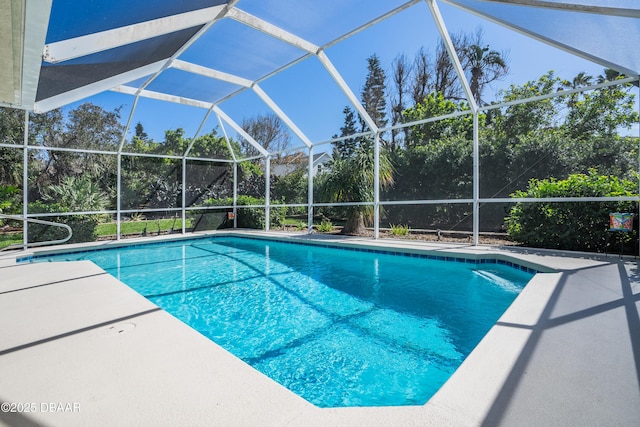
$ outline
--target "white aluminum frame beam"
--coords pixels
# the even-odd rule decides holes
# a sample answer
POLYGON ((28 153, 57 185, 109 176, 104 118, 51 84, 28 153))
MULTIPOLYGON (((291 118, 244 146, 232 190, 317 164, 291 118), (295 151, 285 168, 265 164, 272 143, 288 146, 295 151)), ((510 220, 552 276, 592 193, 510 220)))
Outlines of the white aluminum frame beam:
POLYGON ((258 84, 250 80, 234 75, 181 60, 174 60, 170 67, 214 79, 223 81, 247 88, 251 88, 272 111, 298 136, 307 147, 311 146, 312 142, 270 97, 266 93, 258 84))
POLYGON ((241 136, 248 142, 265 157, 269 156, 269 152, 266 150, 257 142, 239 125, 225 113, 217 105, 213 105, 211 108, 218 116, 228 124, 241 136))
POLYGON ((126 142, 126 139, 129 128, 130 129, 134 114, 136 110, 139 99, 139 97, 135 96, 131 110, 125 126, 119 146, 118 151, 118 153, 121 153, 123 149, 126 142))
POLYGON ((307 186, 308 195, 307 200, 307 233, 312 235, 313 229, 314 205, 314 196, 313 192, 314 186, 313 166, 314 162, 314 147, 313 145, 309 147, 308 156, 307 173, 307 177, 308 181, 307 186))
MULTIPOLYGON (((577 88, 558 91, 547 94, 505 102, 498 104, 487 105, 478 109, 481 111, 487 111, 495 109, 506 108, 511 106, 559 97, 566 96, 576 93, 581 93, 595 90, 607 87, 616 86, 620 86, 629 83, 634 83, 639 82, 638 77, 624 77, 626 78, 617 79, 613 81, 608 81, 601 83, 577 88)), ((444 115, 442 118, 446 118, 444 115)))
POLYGON ((253 90, 272 111, 295 133, 308 148, 312 145, 311 141, 297 126, 279 107, 264 91, 259 85, 255 84, 252 87, 253 90))
POLYGON ((376 133, 374 140, 374 185, 374 239, 379 239, 380 219, 380 133, 376 133))
POLYGON ((480 219, 480 159, 479 124, 479 113, 475 112, 473 115, 473 170, 472 174, 473 178, 473 216, 472 220, 473 240, 474 247, 479 245, 480 219))
POLYGON ((379 128, 375 124, 358 99, 353 93, 340 74, 331 62, 322 48, 283 29, 252 15, 234 7, 227 13, 226 17, 233 19, 248 26, 289 44, 306 52, 313 54, 317 57, 328 72, 373 132, 377 132, 379 128))
MULTIPOLYGON (((136 100, 140 95, 140 93, 144 90, 165 70, 171 66, 171 65, 177 58, 180 55, 211 28, 214 24, 224 17, 224 16, 235 4, 238 0, 230 0, 227 4, 223 5, 214 19, 211 20, 207 23, 192 37, 183 45, 170 57, 166 59, 162 67, 147 79, 147 80, 138 90, 136 94, 136 100)), ((128 123, 129 127, 131 120, 134 113, 134 109, 132 109, 128 123)), ((125 130, 125 135, 128 130, 128 127, 125 130)))
POLYGON ((43 55, 43 61, 51 63, 57 63, 103 51, 174 32, 203 25, 216 19, 226 4, 206 8, 170 16, 95 33, 56 42, 45 45, 43 55))
POLYGON ((25 219, 23 222, 23 244, 26 249, 28 242, 28 222, 26 219, 28 218, 29 194, 29 187, 28 183, 29 171, 28 165, 29 159, 28 146, 29 148, 29 112, 25 109, 24 114, 23 150, 23 202, 23 216, 25 219))
POLYGON ((377 133, 379 129, 373 120, 366 111, 361 103, 344 80, 341 75, 329 59, 324 51, 321 51, 316 54, 317 57, 330 75, 360 115, 372 132, 377 133))
POLYGON ((234 165, 238 160, 236 156, 227 133, 223 122, 220 116, 216 114, 216 118, 218 122, 220 128, 222 132, 228 148, 231 154, 234 165))
POLYGON ((425 0, 428 6, 437 28, 443 41, 443 43, 448 53, 467 99, 470 105, 470 109, 474 113, 478 111, 478 107, 476 103, 458 56, 443 18, 436 3, 436 0, 425 0))
POLYGON ((163 101, 181 104, 205 109, 209 109, 213 107, 213 103, 193 99, 189 98, 166 94, 166 93, 135 88, 128 86, 122 85, 110 89, 115 92, 163 101))
POLYGON ((342 41, 353 36, 354 35, 375 25, 405 10, 410 8, 423 1, 424 0, 411 0, 394 9, 352 30, 333 40, 327 44, 322 47, 322 49, 326 49, 337 44, 342 41))
MULTIPOLYGON (((205 22, 203 27, 170 57, 153 63, 161 65, 138 77, 123 78, 123 76, 132 75, 145 67, 115 76, 111 79, 107 79, 77 90, 84 95, 80 99, 94 94, 103 91, 111 89, 121 84, 125 84, 136 79, 151 75, 143 85, 136 90, 135 97, 134 106, 130 112, 126 127, 123 135, 127 134, 141 92, 163 71, 168 68, 177 57, 189 47, 225 14, 238 0, 230 0, 227 4, 216 6, 217 14, 207 22, 205 22), (117 82, 108 87, 100 90, 90 90, 93 88, 106 86, 113 81, 117 82)), ((192 101, 197 102, 200 107, 200 101, 194 100, 188 100, 186 105, 193 105, 192 101)), ((169 100, 179 98, 170 96, 163 100, 169 100)), ((120 151, 124 143, 124 135, 120 145, 120 151)))
POLYGON ((264 160, 265 162, 265 224, 265 231, 270 231, 271 211, 271 204, 270 195, 271 191, 270 188, 271 166, 271 156, 267 155, 264 160))
POLYGON ((320 47, 285 30, 268 22, 261 19, 239 9, 234 7, 230 9, 226 16, 248 26, 287 43, 306 52, 316 54, 320 49, 320 47))
POLYGON ((214 79, 223 81, 247 88, 251 87, 254 82, 244 78, 220 71, 188 62, 176 59, 172 62, 171 67, 176 69, 214 79))
POLYGON ((473 114, 474 125, 473 140, 473 171, 474 175, 473 188, 473 227, 474 245, 478 245, 479 225, 479 170, 477 166, 479 165, 479 144, 478 121, 478 107, 463 69, 458 55, 452 41, 443 18, 437 5, 436 0, 425 0, 427 4, 453 65, 470 107, 470 109, 473 114))
POLYGON ((204 117, 194 135, 192 138, 190 143, 187 148, 183 154, 183 156, 186 160, 192 148, 200 134, 210 115, 212 111, 210 108, 206 113, 204 117))

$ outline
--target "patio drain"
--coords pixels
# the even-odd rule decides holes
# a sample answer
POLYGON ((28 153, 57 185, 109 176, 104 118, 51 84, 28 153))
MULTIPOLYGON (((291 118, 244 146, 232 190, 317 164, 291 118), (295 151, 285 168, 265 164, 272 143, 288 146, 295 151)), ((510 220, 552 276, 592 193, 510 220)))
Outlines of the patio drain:
POLYGON ((132 330, 137 326, 133 323, 122 323, 110 326, 103 331, 103 335, 110 336, 115 336, 124 334, 132 330))

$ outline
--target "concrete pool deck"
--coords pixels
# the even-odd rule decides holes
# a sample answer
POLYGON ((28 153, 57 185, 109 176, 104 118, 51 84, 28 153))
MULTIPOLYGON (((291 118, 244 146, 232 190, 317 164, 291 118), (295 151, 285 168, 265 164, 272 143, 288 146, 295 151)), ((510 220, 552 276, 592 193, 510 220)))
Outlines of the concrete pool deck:
MULTIPOLYGON (((0 260, 0 425, 15 426, 214 426, 639 426, 640 420, 640 275, 637 259, 514 248, 479 247, 406 241, 351 238, 331 239, 332 243, 439 253, 462 252, 472 257, 493 256, 514 258, 529 266, 536 265, 551 271, 536 276, 445 385, 424 406, 319 409, 258 372, 162 310, 88 261, 69 263, 19 264, 5 255, 0 260)), ((288 234, 251 232, 264 237, 305 238, 288 234)), ((116 242, 98 243, 106 247, 116 242)))

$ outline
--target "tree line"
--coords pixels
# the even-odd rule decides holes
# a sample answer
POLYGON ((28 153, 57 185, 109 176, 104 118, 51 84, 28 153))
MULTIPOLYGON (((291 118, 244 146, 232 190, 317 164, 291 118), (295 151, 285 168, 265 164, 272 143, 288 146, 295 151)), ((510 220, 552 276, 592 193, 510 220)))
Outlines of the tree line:
MULTIPOLYGON (((505 54, 492 49, 482 41, 482 32, 452 37, 475 102, 484 108, 478 117, 480 149, 480 198, 507 197, 526 186, 530 180, 551 177, 562 179, 572 174, 595 170, 599 173, 633 180, 637 164, 637 137, 621 136, 620 131, 628 130, 639 121, 631 84, 618 85, 493 109, 491 105, 535 97, 619 79, 624 76, 607 68, 596 78, 583 72, 569 80, 550 71, 537 79, 499 91, 495 100, 489 103, 484 93, 487 85, 508 74, 508 60, 505 54)), ((473 198, 473 116, 469 113, 469 106, 444 47, 440 44, 432 57, 422 48, 412 62, 403 55, 395 59, 391 67, 391 87, 379 59, 374 53, 367 61, 367 77, 361 93, 362 105, 379 128, 417 122, 421 124, 396 128, 380 134, 381 201, 467 199, 473 198), (434 122, 427 119, 442 116, 448 117, 434 122)), ((362 136, 340 140, 334 144, 331 172, 318 179, 323 202, 373 201, 373 178, 372 137, 362 136), (357 180, 346 171, 358 171, 361 175, 357 180)), ((472 206, 464 204, 415 205, 385 206, 383 221, 388 224, 405 224, 415 228, 429 228, 471 230, 472 206)), ((346 232, 359 234, 372 218, 372 206, 351 206, 334 213, 348 218, 346 232)), ((502 231, 508 207, 491 204, 482 208, 481 226, 484 231, 502 231)), ((344 111, 344 124, 336 136, 344 137, 369 130, 364 122, 349 106, 344 111)))
MULTIPOLYGON (((121 208, 127 210, 182 207, 182 159, 134 156, 130 154, 181 156, 227 159, 253 157, 257 152, 245 141, 224 138, 214 130, 194 138, 186 137, 183 129, 166 130, 163 141, 153 141, 138 122, 130 139, 125 138, 119 109, 110 112, 88 102, 64 114, 60 109, 30 117, 29 145, 89 150, 83 153, 52 150, 28 150, 29 202, 34 204, 32 212, 115 210, 117 195, 117 156, 111 155, 124 143, 121 167, 121 208)), ((380 134, 380 180, 382 201, 411 200, 469 199, 473 192, 473 119, 466 98, 444 45, 438 44, 433 52, 421 48, 412 59, 400 54, 387 71, 375 53, 366 62, 366 78, 360 94, 363 107, 378 128, 394 128, 380 134), (421 124, 404 127, 397 126, 417 121, 421 124), (449 117, 438 121, 427 120, 439 116, 449 117)), ((556 177, 560 179, 595 168, 598 172, 629 179, 637 163, 637 139, 619 134, 639 122, 630 85, 618 85, 495 109, 487 109, 479 115, 480 151, 480 194, 482 198, 505 197, 525 187, 532 178, 556 177)), ((619 75, 610 69, 595 77, 581 73, 567 80, 550 71, 536 80, 509 86, 489 102, 485 93, 488 85, 508 74, 508 54, 491 48, 484 42, 481 30, 471 34, 451 35, 475 102, 483 107, 618 79, 619 75)), ((344 137, 333 145, 332 160, 328 168, 314 179, 315 202, 373 202, 373 138, 368 136, 349 137, 369 130, 365 120, 349 105, 343 110, 344 122, 335 137, 344 137)), ((307 203, 306 164, 299 156, 281 154, 291 141, 286 127, 274 114, 244 119, 242 127, 269 151, 276 152, 273 163, 295 165, 271 176, 271 199, 286 203, 307 203)), ((18 195, 22 180, 24 112, 2 107, 0 111, 0 141, 13 147, 0 147, 0 210, 20 212, 21 199, 18 195)), ((230 163, 189 160, 186 165, 186 206, 199 206, 233 195, 233 169, 230 163)), ((384 208, 384 223, 405 224, 415 228, 456 229, 470 227, 470 205, 392 205, 384 208)), ((238 193, 264 200, 266 178, 263 160, 239 162, 238 193)), ((373 217, 371 207, 357 206, 322 210, 323 215, 346 219, 346 232, 361 232, 373 217)), ((494 231, 501 230, 506 210, 501 206, 482 207, 483 229, 494 231)))

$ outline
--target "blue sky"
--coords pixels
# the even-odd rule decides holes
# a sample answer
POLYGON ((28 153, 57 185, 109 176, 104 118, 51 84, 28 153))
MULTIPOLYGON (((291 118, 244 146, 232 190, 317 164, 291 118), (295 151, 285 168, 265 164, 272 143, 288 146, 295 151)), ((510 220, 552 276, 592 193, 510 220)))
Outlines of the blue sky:
MULTIPOLYGON (((401 53, 412 59, 422 46, 431 53, 435 50, 439 37, 426 5, 413 7, 328 49, 326 53, 358 98, 366 77, 367 58, 375 53, 379 57, 389 77, 392 61, 401 53)), ((440 8, 450 33, 474 33, 479 28, 483 29, 485 42, 493 49, 506 52, 511 72, 502 80, 493 84, 485 90, 485 100, 494 100, 496 92, 511 85, 533 80, 553 69, 559 77, 570 79, 582 71, 595 76, 602 73, 603 67, 554 48, 440 2, 440 8)), ((261 83, 261 87, 291 118, 313 142, 325 141, 338 132, 343 120, 342 110, 349 102, 315 58, 310 58, 261 83)), ((149 135, 156 140, 162 140, 166 129, 184 128, 187 136, 193 136, 205 115, 205 110, 141 98, 134 114, 130 134, 137 122, 141 122, 149 135)), ((258 77, 261 67, 273 66, 268 61, 278 61, 279 56, 289 58, 292 50, 268 40, 259 39, 250 47, 257 61, 250 66, 233 58, 233 49, 240 49, 239 40, 220 43, 208 50, 197 45, 185 55, 185 60, 196 59, 196 55, 209 55, 202 58, 203 64, 234 67, 228 70, 250 78, 258 77), (258 57, 264 50, 270 54, 258 57), (227 63, 221 62, 228 57, 227 63)), ((239 124, 244 119, 270 111, 251 90, 246 92, 219 106, 239 124)), ((134 99, 130 96, 108 92, 86 99, 109 109, 120 106, 124 123, 128 119, 134 99)), ((202 130, 206 133, 217 126, 217 119, 212 114, 202 130)), ((305 33, 305 20, 301 18, 297 23, 301 37, 312 37, 305 33)), ((230 31, 223 24, 218 31, 230 31)), ((294 136, 294 145, 302 145, 294 136)), ((161 88, 162 81, 154 83, 161 88)), ((231 136, 236 133, 228 129, 231 136)), ((342 23, 336 23, 338 30, 342 23)))

